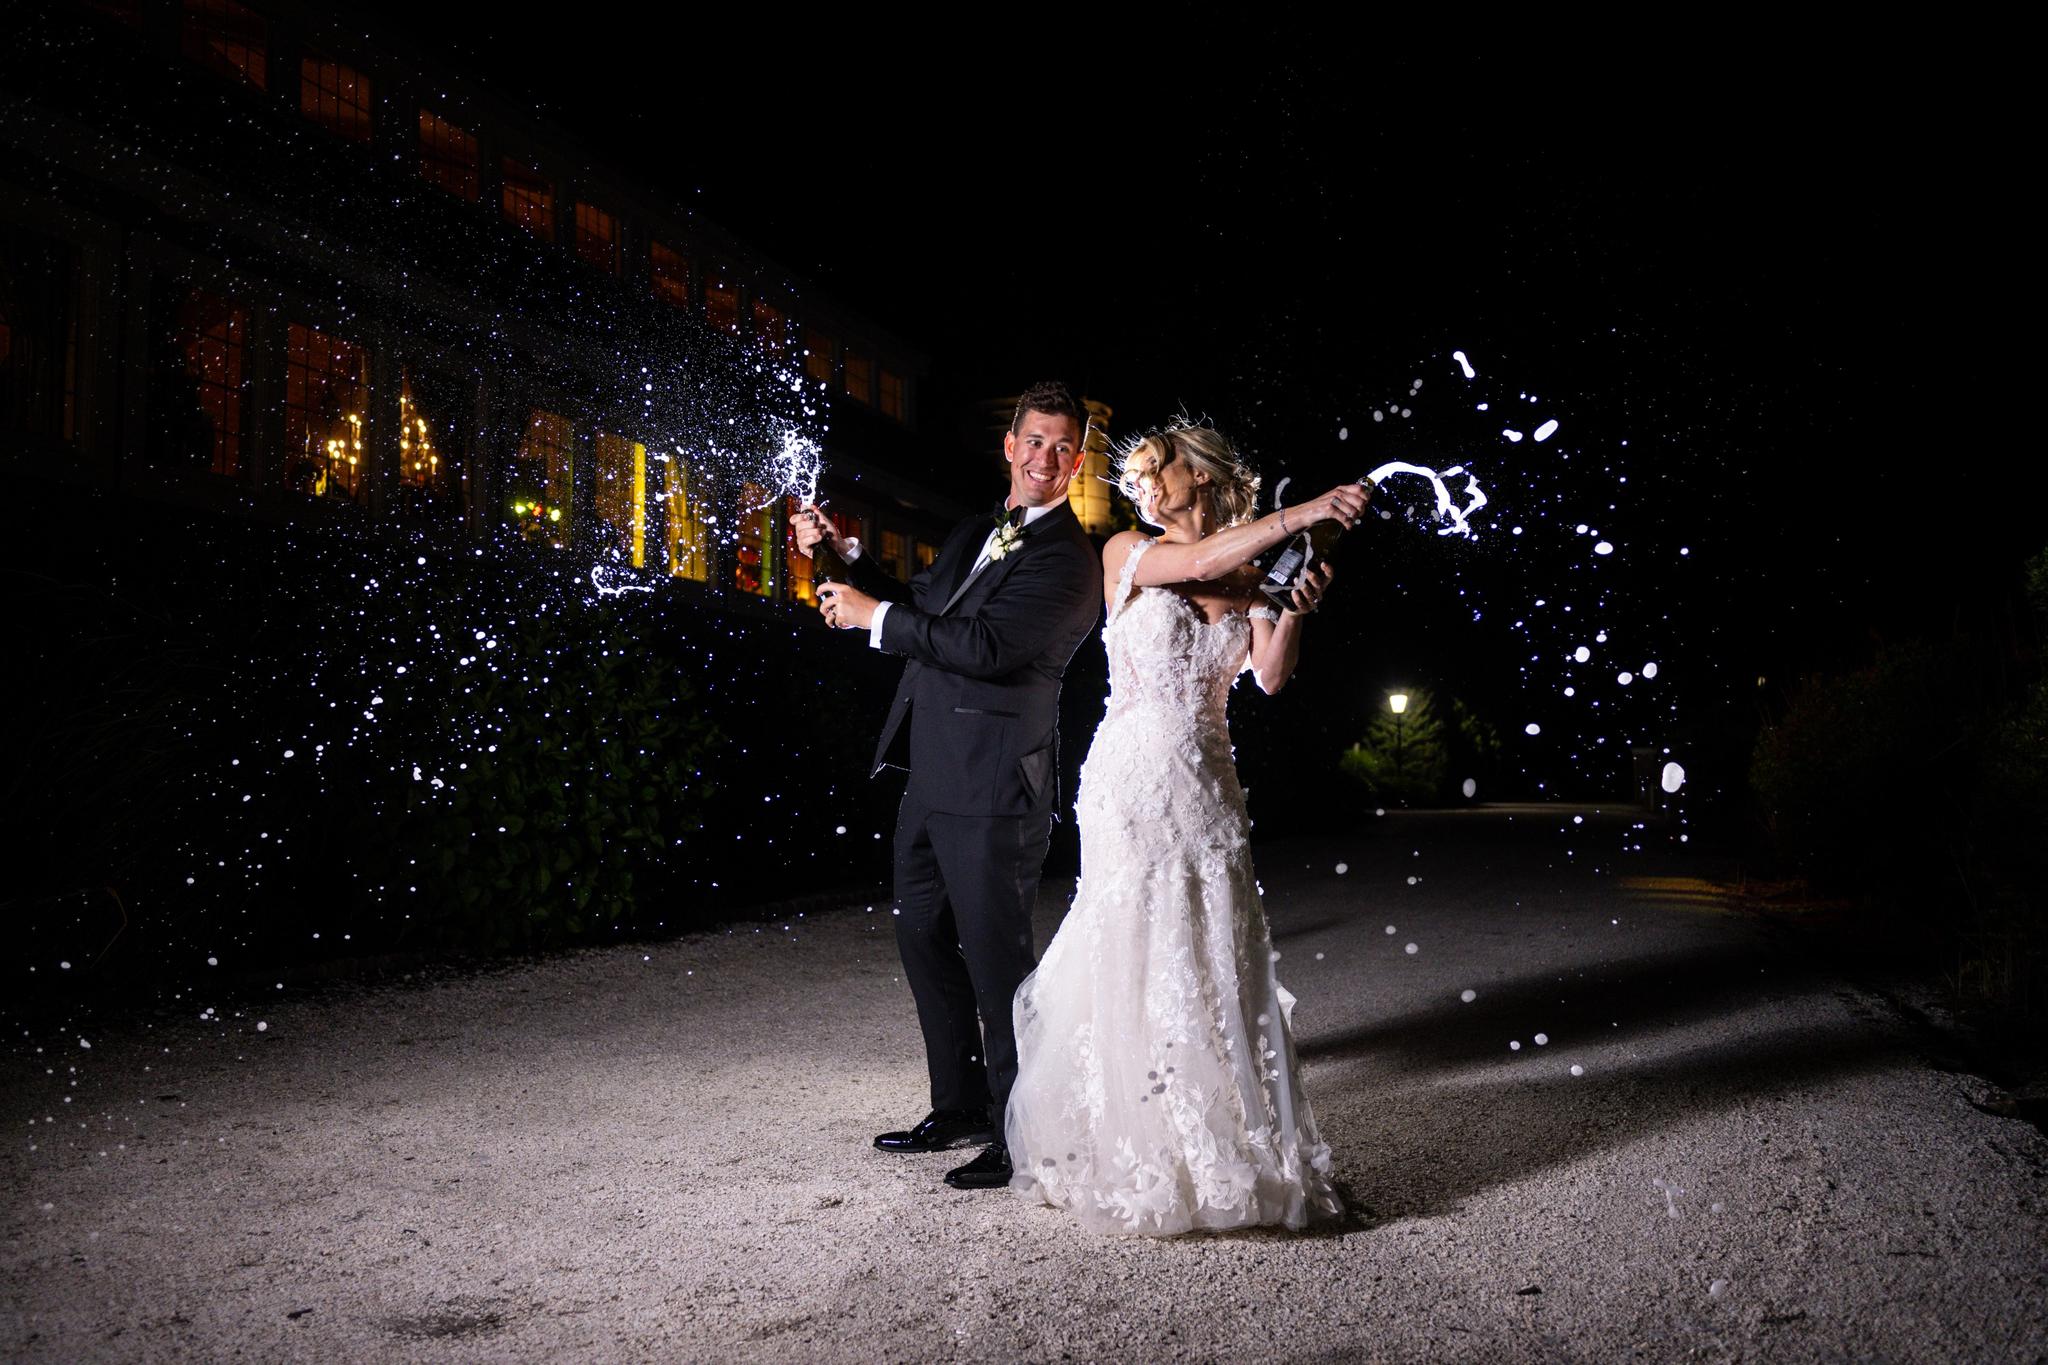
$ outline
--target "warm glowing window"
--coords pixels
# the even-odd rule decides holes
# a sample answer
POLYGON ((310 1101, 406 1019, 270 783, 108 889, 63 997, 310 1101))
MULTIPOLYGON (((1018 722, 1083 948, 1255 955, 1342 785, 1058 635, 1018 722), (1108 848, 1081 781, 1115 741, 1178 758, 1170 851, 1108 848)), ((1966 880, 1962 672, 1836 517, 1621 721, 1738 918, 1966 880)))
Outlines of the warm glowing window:
POLYGON ((880 535, 878 554, 879 565, 886 573, 900 581, 906 581, 910 575, 907 553, 908 549, 907 538, 903 533, 884 530, 880 535))
POLYGON ((833 375, 835 342, 830 336, 814 328, 806 326, 801 331, 805 372, 812 379, 822 384, 830 385, 833 375))
POLYGON ((930 567, 936 557, 937 547, 921 540, 914 543, 914 552, 917 568, 922 569, 930 567))
POLYGON ((576 206, 576 250, 583 259, 608 273, 617 274, 619 269, 619 236, 617 218, 593 205, 579 202, 576 206))
POLYGON ((706 318, 710 326, 734 333, 738 333, 740 316, 740 296, 738 286, 728 280, 722 270, 714 269, 707 271, 704 287, 706 318))
POLYGON ((788 326, 786 316, 782 311, 764 300, 756 299, 753 305, 754 336, 757 345, 764 350, 778 354, 786 349, 788 344, 788 326))
POLYGON ((645 568, 646 446, 621 436, 601 433, 596 437, 596 482, 595 501, 596 513, 610 545, 635 568, 645 568))
POLYGON ((902 377, 883 367, 880 371, 880 408, 886 415, 900 421, 906 419, 904 382, 902 377))
POLYGON ((522 442, 513 459, 510 486, 512 524, 530 541, 564 547, 571 529, 574 430, 567 418, 534 407, 530 412, 522 442))
MULTIPOLYGON (((803 506, 800 499, 791 496, 785 500, 785 560, 788 570, 790 593, 795 600, 812 605, 816 604, 812 560, 798 550, 795 535, 794 515, 803 506)), ((860 537, 860 518, 827 510, 826 514, 839 537, 860 537)))
POLYGON ((368 487, 367 453, 363 438, 363 417, 368 405, 366 352, 358 345, 293 322, 288 328, 283 482, 286 486, 311 494, 363 501, 368 487))
POLYGON ((244 80, 260 89, 267 88, 266 34, 264 21, 251 10, 231 0, 183 0, 182 47, 185 55, 219 74, 244 80))
POLYGON ((703 583, 709 581, 709 539, 705 515, 709 506, 708 487, 678 454, 671 453, 666 462, 666 536, 669 573, 703 583))
POLYGON ((502 209, 506 218, 550 242, 555 241, 554 192, 552 184, 534 169, 511 157, 502 159, 503 186, 502 209))
POLYGON ((439 432, 433 419, 421 409, 411 373, 405 370, 401 375, 399 444, 401 486, 436 498, 446 494, 450 486, 447 458, 436 439, 446 433, 439 432))
POLYGON ((304 57, 301 62, 301 112, 343 138, 367 143, 371 136, 371 84, 368 76, 340 63, 304 57))
POLYGON ((776 499, 768 490, 755 483, 747 482, 740 489, 740 519, 735 549, 734 583, 741 591, 765 597, 774 596, 774 579, 771 552, 774 544, 773 525, 776 499))
POLYGON ((476 137, 422 108, 420 112, 420 149, 422 177, 442 189, 472 203, 479 198, 480 160, 476 137))
POLYGON ((868 355, 849 346, 845 353, 844 387, 846 392, 864 403, 873 403, 872 380, 873 363, 868 355))
POLYGON ((247 311, 226 300, 192 288, 178 306, 172 320, 173 342, 183 363, 183 373, 198 418, 206 430, 191 432, 204 443, 212 472, 233 477, 242 473, 243 436, 245 423, 247 311))
POLYGON ((687 259, 656 240, 650 244, 650 272, 652 285, 656 295, 674 305, 687 308, 690 302, 687 259))

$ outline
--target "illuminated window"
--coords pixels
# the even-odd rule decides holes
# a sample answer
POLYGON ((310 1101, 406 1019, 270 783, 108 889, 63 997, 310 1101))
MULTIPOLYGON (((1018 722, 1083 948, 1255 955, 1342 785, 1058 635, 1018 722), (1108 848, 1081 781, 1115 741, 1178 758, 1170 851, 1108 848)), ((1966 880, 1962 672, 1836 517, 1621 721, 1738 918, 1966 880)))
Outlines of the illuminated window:
POLYGON ((568 419, 535 407, 530 412, 523 440, 513 459, 510 484, 511 512, 515 525, 528 541, 564 547, 571 529, 571 518, 574 430, 568 419))
POLYGON ((617 219, 593 205, 580 202, 576 204, 576 250, 584 260, 610 274, 617 274, 619 269, 619 245, 617 219))
POLYGON ((884 530, 879 536, 878 565, 887 573, 900 581, 907 581, 910 574, 907 558, 907 538, 903 533, 884 530))
POLYGON ((740 493, 740 519, 735 551, 734 583, 741 591, 765 597, 774 597, 774 581, 771 551, 774 544, 773 525, 776 499, 767 489, 750 481, 743 484, 740 493))
POLYGON ((656 295, 676 306, 687 308, 690 302, 687 259, 656 240, 650 244, 650 269, 652 286, 656 295))
POLYGON ((413 490, 435 498, 443 496, 449 491, 450 483, 446 459, 436 440, 435 424, 420 408, 411 372, 402 370, 400 400, 400 480, 402 488, 413 490))
POLYGON ((740 298, 738 286, 727 279, 722 269, 715 267, 707 271, 704 285, 706 318, 710 326, 734 333, 738 333, 740 316, 739 306, 740 298))
POLYGON ((368 401, 367 360, 362 347, 293 322, 288 328, 284 464, 282 482, 287 487, 318 496, 329 496, 361 502, 367 493, 367 454, 363 439, 363 418, 368 401))
POLYGON ((266 34, 264 21, 251 10, 231 0, 183 0, 182 43, 183 54, 221 75, 244 80, 260 89, 267 88, 266 34))
POLYGON ((371 83, 366 75, 340 63, 301 58, 301 110, 306 116, 344 138, 367 144, 371 136, 371 83))
POLYGON ((420 112, 420 140, 421 174, 424 179, 459 198, 474 202, 480 195, 480 159, 476 137, 422 108, 420 112))
POLYGON ((601 433, 596 437, 596 512, 608 543, 635 568, 645 568, 646 446, 617 435, 601 433))
POLYGON ((179 416, 197 415, 191 434, 197 437, 213 473, 234 477, 242 473, 243 435, 245 423, 247 311, 229 301, 192 288, 178 305, 172 320, 172 342, 179 355, 193 411, 179 416))
POLYGON ((669 571, 672 575, 702 582, 709 582, 709 539, 704 515, 710 503, 708 484, 688 466, 679 454, 671 453, 666 462, 666 536, 669 571))
POLYGON ((937 547, 929 543, 919 540, 914 543, 914 552, 917 568, 922 569, 930 567, 936 557, 937 547))
POLYGON ((767 302, 757 298, 753 305, 754 336, 757 346, 771 353, 779 354, 787 348, 788 342, 787 320, 784 313, 767 302))
POLYGON ((844 388, 847 393, 864 403, 873 403, 872 382, 872 361, 868 355, 849 346, 845 352, 844 388))
POLYGON ((803 347, 805 352, 804 361, 805 372, 813 380, 829 386, 833 375, 835 342, 830 336, 814 328, 805 326, 801 333, 803 347))
POLYGON ((511 157, 502 158, 503 187, 502 204, 505 218, 550 242, 555 241, 554 192, 552 184, 534 169, 511 157))
MULTIPOLYGON (((798 550, 795 535, 794 515, 803 506, 800 499, 791 496, 785 500, 785 555, 791 596, 799 602, 815 605, 817 599, 815 593, 812 560, 798 550)), ((825 513, 839 537, 860 537, 860 518, 826 509, 825 513)))
POLYGON ((880 371, 880 408, 886 415, 902 422, 906 418, 904 383, 902 377, 883 367, 880 371))

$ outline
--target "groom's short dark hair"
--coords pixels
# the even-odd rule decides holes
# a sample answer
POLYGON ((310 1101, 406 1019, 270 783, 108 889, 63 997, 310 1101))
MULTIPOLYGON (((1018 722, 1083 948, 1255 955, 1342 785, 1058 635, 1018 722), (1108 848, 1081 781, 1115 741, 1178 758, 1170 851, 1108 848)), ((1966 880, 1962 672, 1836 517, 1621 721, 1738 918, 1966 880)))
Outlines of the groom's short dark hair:
POLYGON ((1089 423, 1088 412, 1065 385, 1056 381, 1041 381, 1028 387, 1018 400, 1010 429, 1013 434, 1019 431, 1027 412, 1032 411, 1070 417, 1085 436, 1089 423))

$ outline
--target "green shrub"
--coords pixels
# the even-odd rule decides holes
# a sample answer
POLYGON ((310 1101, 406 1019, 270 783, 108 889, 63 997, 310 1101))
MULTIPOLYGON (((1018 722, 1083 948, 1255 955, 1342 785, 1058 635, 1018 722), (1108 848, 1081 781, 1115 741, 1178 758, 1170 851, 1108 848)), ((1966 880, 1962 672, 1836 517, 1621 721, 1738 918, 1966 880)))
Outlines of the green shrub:
POLYGON ((676 859, 676 848, 699 824, 716 787, 703 773, 720 733, 699 708, 696 693, 669 664, 630 638, 617 614, 571 606, 533 618, 500 645, 507 661, 465 693, 449 691, 439 730, 450 734, 487 725, 494 749, 475 746, 444 791, 414 780, 401 835, 429 934, 442 941, 502 949, 547 946, 631 918, 648 877, 676 859), (546 682, 532 681, 530 661, 544 661, 546 682))

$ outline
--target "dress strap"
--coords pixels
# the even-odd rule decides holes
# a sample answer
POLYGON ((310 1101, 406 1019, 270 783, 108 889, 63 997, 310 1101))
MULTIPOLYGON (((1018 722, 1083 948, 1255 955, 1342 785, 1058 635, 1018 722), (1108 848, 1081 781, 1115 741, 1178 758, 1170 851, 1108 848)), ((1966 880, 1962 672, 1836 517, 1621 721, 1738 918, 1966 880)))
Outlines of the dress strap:
POLYGON ((1156 542, 1149 538, 1142 538, 1131 550, 1125 560, 1119 576, 1116 595, 1108 614, 1107 621, 1113 621, 1130 599, 1137 563, 1144 553, 1156 542))
POLYGON ((1280 621, 1280 612, 1269 605, 1258 604, 1247 608, 1247 617, 1254 619, 1259 619, 1276 624, 1280 621))

